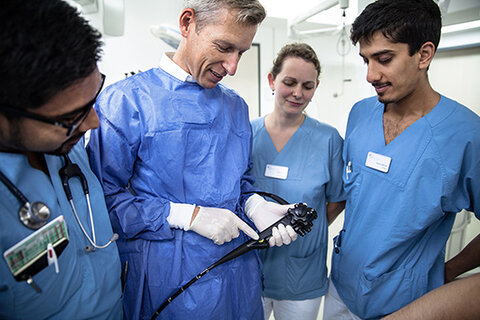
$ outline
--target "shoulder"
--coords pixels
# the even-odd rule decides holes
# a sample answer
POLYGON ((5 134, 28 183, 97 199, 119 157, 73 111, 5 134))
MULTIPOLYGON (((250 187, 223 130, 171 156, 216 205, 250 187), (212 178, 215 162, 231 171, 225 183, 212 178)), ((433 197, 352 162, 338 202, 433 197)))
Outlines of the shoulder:
POLYGON ((469 137, 475 141, 480 140, 480 117, 474 112, 465 106, 452 99, 442 96, 440 102, 436 107, 441 108, 437 115, 430 120, 431 127, 442 136, 446 134, 450 136, 456 136, 469 137))
POLYGON ((214 89, 217 93, 222 95, 227 101, 233 101, 236 103, 240 103, 246 105, 245 101, 234 89, 230 88, 225 85, 221 83, 218 83, 216 87, 214 89))
POLYGON ((162 85, 159 79, 161 71, 160 69, 156 68, 144 72, 138 73, 132 76, 114 83, 106 87, 99 96, 96 103, 100 110, 105 110, 113 109, 112 112, 118 112, 119 108, 119 102, 123 105, 128 104, 134 104, 135 100, 138 96, 143 95, 147 96, 156 90, 152 87, 158 87, 162 85))
POLYGON ((104 91, 110 93, 119 92, 123 92, 127 93, 139 89, 144 89, 150 85, 158 83, 158 79, 162 77, 162 73, 165 73, 161 69, 157 68, 153 68, 144 72, 140 72, 134 75, 122 80, 116 82, 108 86, 104 91))
POLYGON ((381 106, 382 105, 378 100, 377 96, 373 96, 361 100, 355 103, 352 108, 350 112, 350 116, 359 116, 363 114, 365 114, 372 110, 381 106))
POLYGON ((264 121, 265 117, 258 117, 260 118, 256 118, 252 120, 251 121, 252 128, 255 132, 256 131, 260 129, 264 126, 264 121))
POLYGON ((312 135, 316 137, 327 137, 330 139, 339 140, 337 139, 342 139, 338 132, 338 130, 334 127, 328 124, 322 122, 318 120, 306 116, 305 120, 305 124, 311 135, 312 135))

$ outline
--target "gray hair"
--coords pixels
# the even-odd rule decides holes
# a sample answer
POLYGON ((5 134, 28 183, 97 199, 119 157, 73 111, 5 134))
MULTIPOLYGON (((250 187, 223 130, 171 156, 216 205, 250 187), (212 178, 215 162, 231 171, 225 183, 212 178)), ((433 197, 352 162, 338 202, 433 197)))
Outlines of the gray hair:
POLYGON ((237 22, 246 25, 257 25, 261 23, 266 16, 265 10, 258 0, 185 0, 185 8, 189 8, 193 9, 196 17, 197 32, 206 25, 207 25, 215 21, 216 16, 220 10, 224 9, 237 11, 237 22))

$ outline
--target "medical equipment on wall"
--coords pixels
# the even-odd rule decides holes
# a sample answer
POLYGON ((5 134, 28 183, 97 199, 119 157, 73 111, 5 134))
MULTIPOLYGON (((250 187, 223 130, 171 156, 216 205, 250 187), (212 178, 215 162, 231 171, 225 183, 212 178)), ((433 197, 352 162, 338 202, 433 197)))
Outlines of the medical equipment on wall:
POLYGON ((180 43, 182 37, 180 31, 176 27, 169 25, 164 24, 160 25, 154 25, 150 26, 150 32, 156 37, 160 39, 170 46, 175 49, 177 49, 180 43))
POLYGON ((76 219, 82 231, 87 239, 92 246, 88 245, 85 247, 85 251, 90 252, 95 250, 95 248, 101 249, 105 248, 118 239, 118 234, 114 233, 107 243, 103 245, 98 245, 96 241, 96 237, 90 200, 87 180, 86 179, 80 168, 77 164, 73 164, 69 158, 68 155, 64 155, 65 165, 59 171, 59 175, 62 182, 63 187, 64 191, 74 213, 76 219), (92 239, 88 234, 85 229, 78 215, 73 199, 69 185, 69 179, 76 178, 80 180, 85 197, 87 202, 90 224, 92 232, 92 239))
MULTIPOLYGON (((255 249, 265 249, 269 248, 269 239, 272 235, 272 229, 280 224, 289 225, 300 235, 303 236, 310 231, 313 224, 313 220, 316 219, 317 215, 316 211, 302 203, 297 203, 293 208, 289 208, 285 216, 260 233, 259 234, 259 240, 250 239, 230 252, 197 275, 173 294, 160 306, 150 320, 156 319, 161 312, 163 310, 178 296, 194 283, 214 268, 243 254, 255 249)), ((288 204, 288 202, 276 195, 270 193, 254 191, 248 193, 256 193, 262 196, 269 197, 281 204, 288 204)))
MULTIPOLYGON (((341 66, 342 70, 341 74, 342 78, 341 89, 339 93, 337 92, 332 95, 336 98, 344 94, 344 86, 345 82, 350 82, 352 79, 345 79, 345 56, 350 52, 351 46, 349 37, 346 28, 346 15, 345 8, 343 8, 342 21, 342 27, 337 43, 336 49, 337 53, 341 56, 342 60, 341 66)), ((347 6, 348 8, 348 1, 347 6)))

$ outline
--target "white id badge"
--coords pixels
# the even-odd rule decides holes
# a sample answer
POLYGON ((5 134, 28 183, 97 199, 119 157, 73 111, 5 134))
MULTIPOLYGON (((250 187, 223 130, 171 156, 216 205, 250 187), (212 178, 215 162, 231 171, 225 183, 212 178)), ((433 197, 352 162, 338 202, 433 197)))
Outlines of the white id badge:
POLYGON ((287 179, 289 167, 275 165, 269 164, 267 164, 266 167, 265 172, 265 176, 267 177, 279 179, 283 179, 283 180, 287 179))
POLYGON ((391 163, 391 159, 390 157, 379 154, 372 152, 368 152, 367 157, 365 164, 366 166, 379 171, 386 173, 389 171, 390 163, 391 163))
POLYGON ((10 248, 4 252, 4 257, 13 275, 17 281, 23 281, 37 273, 48 265, 48 249, 49 244, 56 252, 56 256, 59 256, 70 240, 64 216, 61 215, 10 248))

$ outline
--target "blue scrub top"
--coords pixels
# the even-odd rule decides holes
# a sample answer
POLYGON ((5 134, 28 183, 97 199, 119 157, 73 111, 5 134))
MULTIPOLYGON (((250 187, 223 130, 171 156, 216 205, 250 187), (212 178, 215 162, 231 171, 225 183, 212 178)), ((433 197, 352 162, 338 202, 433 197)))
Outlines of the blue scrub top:
MULTIPOLYGON (((194 204, 228 209, 247 220, 242 208, 245 198, 241 192, 251 190, 252 177, 246 173, 250 166, 251 130, 246 103, 233 91, 220 84, 211 89, 206 89, 194 82, 182 81, 160 68, 154 68, 114 84, 103 91, 96 103, 101 125, 93 132, 88 146, 93 168, 103 185, 114 229, 119 235, 118 245, 122 262, 130 261, 124 297, 125 312, 128 319, 150 319, 158 307, 178 289, 209 266, 248 239, 244 233, 230 242, 220 245, 194 232, 171 228, 166 219, 170 212, 170 202, 194 204)), ((258 254, 250 252, 219 266, 208 273, 169 304, 159 317, 163 319, 201 319, 207 316, 212 319, 263 319, 261 296, 261 279, 258 254)))
MULTIPOLYGON (((56 274, 54 265, 50 265, 33 277, 33 280, 43 292, 38 294, 28 283, 15 281, 4 258, 0 258, 0 319, 123 319, 122 308, 120 274, 121 265, 115 242, 104 249, 98 249, 87 254, 84 249, 89 242, 82 232, 64 192, 58 173, 60 168, 64 165, 62 156, 44 155, 50 176, 30 166, 26 157, 22 154, 0 153, 1 172, 31 201, 43 201, 51 210, 50 222, 62 214, 65 218, 70 239, 67 246, 58 258, 59 274, 56 274)), ((82 139, 69 153, 70 159, 80 167, 88 182, 97 244, 105 244, 113 234, 100 185, 90 168, 82 139)), ((19 221, 18 210, 21 204, 2 182, 0 185, 0 247, 1 253, 36 231, 27 228, 19 221)), ((85 197, 78 178, 71 178, 70 183, 74 203, 84 227, 92 238, 89 216, 85 197)))
POLYGON ((339 253, 333 253, 332 279, 340 296, 351 311, 362 318, 377 318, 395 311, 444 283, 445 245, 450 233, 456 213, 464 209, 474 212, 480 218, 480 118, 467 108, 441 95, 439 103, 426 115, 414 123, 387 145, 384 138, 383 127, 384 105, 374 97, 360 101, 353 107, 349 117, 343 155, 346 167, 343 177, 347 196, 344 230, 339 237, 339 253), (387 173, 366 166, 367 152, 372 152, 392 158, 387 173))
POLYGON ((335 128, 308 117, 304 121, 282 150, 278 153, 264 125, 264 117, 252 120, 253 138, 253 145, 252 154, 253 166, 251 171, 255 178, 255 189, 279 195, 290 203, 304 202, 317 211, 318 217, 315 221, 311 232, 287 246, 275 247, 259 252, 263 263, 264 285, 264 296, 280 300, 300 300, 317 298, 324 295, 328 288, 326 261, 328 226, 326 214, 326 202, 339 202, 345 200, 342 181, 343 161, 341 156, 343 141, 335 128), (288 167, 288 175, 286 179, 271 178, 265 175, 266 164, 288 167))

